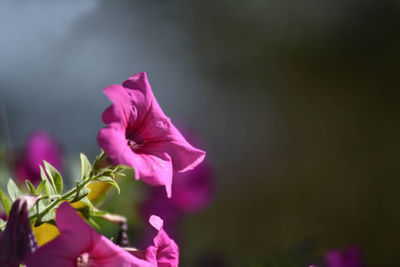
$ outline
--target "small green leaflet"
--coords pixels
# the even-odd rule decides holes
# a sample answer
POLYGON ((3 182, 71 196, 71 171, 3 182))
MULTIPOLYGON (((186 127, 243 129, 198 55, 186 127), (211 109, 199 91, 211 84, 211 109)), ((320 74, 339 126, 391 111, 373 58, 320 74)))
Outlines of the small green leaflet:
POLYGON ((2 204, 7 215, 8 218, 9 214, 11 207, 11 203, 9 199, 5 193, 0 189, 0 200, 2 204))
POLYGON ((7 190, 10 197, 13 203, 19 196, 21 196, 23 194, 19 189, 15 183, 12 179, 9 179, 7 186, 7 190))
POLYGON ((45 172, 41 165, 40 168, 40 172, 42 180, 46 182, 44 186, 45 191, 47 195, 52 195, 56 194, 55 189, 52 184, 54 184, 54 180, 53 182, 52 177, 47 177, 45 172), (51 182, 48 180, 51 179, 51 182))
POLYGON ((52 165, 45 161, 44 162, 45 168, 48 176, 50 179, 55 190, 58 194, 61 194, 63 189, 63 181, 61 176, 57 169, 52 166, 52 165))
POLYGON ((110 177, 106 176, 101 176, 97 178, 94 180, 108 183, 112 185, 117 189, 118 193, 120 193, 120 189, 118 184, 115 181, 115 180, 110 177))
POLYGON ((80 154, 81 164, 81 179, 83 180, 89 177, 91 170, 91 165, 89 161, 86 156, 82 153, 80 154))
POLYGON ((95 228, 99 230, 101 229, 99 225, 93 220, 94 219, 89 217, 87 220, 90 224, 91 225, 95 228))
POLYGON ((42 180, 36 190, 37 194, 40 195, 41 195, 42 192, 45 186, 46 182, 45 180, 42 180))
POLYGON ((0 218, 0 234, 3 230, 4 232, 4 230, 6 226, 6 222, 0 218))
POLYGON ((80 200, 80 201, 86 205, 88 207, 89 207, 91 213, 94 213, 95 211, 95 209, 93 205, 90 200, 86 197, 85 197, 80 200))
POLYGON ((72 203, 79 201, 83 201, 81 200, 86 197, 90 192, 90 189, 85 187, 79 187, 78 185, 78 188, 74 198, 71 202, 72 203))
POLYGON ((36 190, 32 183, 28 180, 25 180, 25 182, 29 191, 34 195, 36 195, 36 190))

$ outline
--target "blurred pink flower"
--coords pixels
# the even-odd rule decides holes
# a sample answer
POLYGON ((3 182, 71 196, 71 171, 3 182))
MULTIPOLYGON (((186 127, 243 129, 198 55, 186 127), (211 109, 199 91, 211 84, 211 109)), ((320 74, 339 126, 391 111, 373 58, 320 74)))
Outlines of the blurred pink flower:
POLYGON ((214 191, 214 175, 212 170, 211 165, 208 161, 203 161, 198 167, 193 170, 183 173, 174 173, 174 183, 172 187, 173 196, 171 199, 175 207, 180 211, 186 213, 190 213, 197 212, 205 208, 210 202, 212 198, 214 191))
POLYGON ((156 246, 150 246, 146 251, 142 252, 138 251, 133 255, 115 244, 105 237, 99 234, 83 221, 68 202, 64 202, 57 210, 56 217, 56 224, 61 234, 57 238, 42 246, 32 255, 26 261, 27 267, 56 266, 64 267, 87 266, 126 267, 146 267, 169 266, 177 266, 178 254, 178 248, 174 241, 170 239, 162 229, 162 220, 156 216, 152 217, 150 221, 159 232, 154 241, 156 246))
POLYGON ((109 126, 101 129, 98 135, 98 142, 100 146, 110 158, 113 164, 123 164, 134 168, 136 179, 140 179, 151 185, 161 185, 165 186, 168 197, 171 197, 171 188, 173 171, 184 172, 193 169, 205 158, 205 152, 195 148, 190 145, 162 111, 153 94, 146 73, 141 72, 132 76, 121 85, 113 85, 102 90, 114 104, 105 110, 102 116, 103 122, 109 126))
POLYGON ((15 175, 17 180, 22 183, 26 180, 30 180, 34 185, 41 181, 39 165, 43 165, 43 159, 53 165, 57 170, 61 171, 62 167, 62 155, 60 147, 56 140, 50 135, 44 131, 34 131, 28 138, 23 151, 20 157, 16 160, 15 171, 15 175))
POLYGON ((26 196, 22 196, 14 202, 11 208, 8 221, 5 230, 0 235, 0 266, 17 266, 24 261, 24 259, 33 253, 37 248, 37 244, 32 232, 28 217, 28 212, 30 208, 34 203, 36 199, 35 197, 26 196))
POLYGON ((328 267, 360 267, 364 266, 362 257, 361 252, 359 248, 354 246, 352 246, 345 249, 346 250, 341 250, 333 249, 327 252, 325 256, 325 260, 328 267))

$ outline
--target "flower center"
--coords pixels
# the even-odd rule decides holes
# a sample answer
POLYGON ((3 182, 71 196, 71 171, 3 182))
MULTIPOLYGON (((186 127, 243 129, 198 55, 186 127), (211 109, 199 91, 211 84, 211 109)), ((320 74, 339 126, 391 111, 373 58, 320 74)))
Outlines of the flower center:
POLYGON ((133 150, 136 150, 140 148, 146 141, 142 142, 143 143, 138 143, 132 140, 127 140, 127 143, 129 147, 133 150))
POLYGON ((95 266, 94 260, 90 258, 90 254, 88 252, 84 252, 86 253, 83 253, 79 256, 77 257, 76 262, 76 266, 79 267, 91 267, 95 266))

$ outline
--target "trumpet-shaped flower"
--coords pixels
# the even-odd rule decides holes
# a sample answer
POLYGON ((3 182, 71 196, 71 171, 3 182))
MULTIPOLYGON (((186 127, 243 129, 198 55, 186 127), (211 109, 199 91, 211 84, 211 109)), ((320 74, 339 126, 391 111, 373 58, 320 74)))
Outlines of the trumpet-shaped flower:
POLYGON ((76 267, 94 267, 98 266, 111 267, 146 267, 169 266, 167 265, 162 265, 165 260, 173 261, 177 256, 177 250, 170 250, 162 245, 171 242, 174 244, 172 240, 165 240, 166 237, 162 235, 164 233, 161 229, 159 233, 160 245, 160 249, 155 246, 147 248, 155 254, 146 253, 146 257, 142 258, 133 255, 115 244, 105 237, 99 234, 86 223, 82 220, 68 202, 64 202, 57 210, 56 217, 56 224, 60 231, 60 235, 55 239, 39 248, 37 251, 26 260, 27 267, 44 267, 49 266, 76 267))
POLYGON ((108 126, 100 130, 98 137, 98 143, 114 164, 123 164, 134 168, 136 179, 140 179, 151 185, 164 185, 170 198, 173 171, 183 172, 193 169, 205 158, 205 152, 190 145, 162 111, 152 92, 146 73, 137 73, 120 85, 113 85, 102 90, 113 104, 104 111, 102 119, 108 126))
POLYGON ((18 267, 20 263, 22 263, 26 257, 32 254, 37 249, 37 245, 29 222, 28 215, 29 208, 32 206, 36 198, 28 196, 22 196, 13 203, 5 230, 0 235, 0 266, 18 267))

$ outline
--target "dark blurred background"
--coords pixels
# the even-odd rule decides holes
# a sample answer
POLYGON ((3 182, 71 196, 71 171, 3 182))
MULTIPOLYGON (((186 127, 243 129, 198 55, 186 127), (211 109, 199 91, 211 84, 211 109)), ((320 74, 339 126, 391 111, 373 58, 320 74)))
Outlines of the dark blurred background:
POLYGON ((53 0, 0 0, 0 72, 1 138, 6 148, 20 147, 29 133, 39 128, 51 133, 61 142, 68 157, 78 158, 79 152, 84 152, 92 159, 99 151, 95 136, 102 126, 101 113, 110 104, 100 90, 111 84, 120 83, 135 72, 146 71, 156 97, 167 115, 195 131, 202 141, 215 170, 216 193, 210 208, 184 219, 181 247, 183 266, 230 266, 238 262, 262 258, 274 251, 299 250, 312 251, 309 259, 316 260, 329 248, 355 244, 361 248, 369 266, 400 266, 400 221, 399 170, 399 118, 400 2, 363 0, 340 1, 248 0, 159 1, 53 0))

